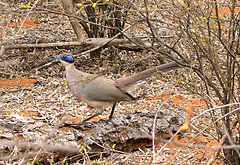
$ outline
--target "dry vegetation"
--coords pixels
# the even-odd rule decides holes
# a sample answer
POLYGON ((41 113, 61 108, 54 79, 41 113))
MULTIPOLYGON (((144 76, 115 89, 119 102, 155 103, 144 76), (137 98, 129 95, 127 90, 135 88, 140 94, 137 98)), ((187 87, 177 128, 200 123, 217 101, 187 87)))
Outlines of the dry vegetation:
MULTIPOLYGON (((74 31, 67 15, 63 15, 64 11, 60 0, 50 0, 32 1, 29 9, 26 1, 13 1, 3 0, 0 4, 0 33, 1 37, 0 72, 0 164, 7 164, 147 164, 235 164, 237 159, 231 161, 226 155, 228 151, 235 150, 234 155, 238 158, 239 152, 238 91, 238 77, 234 77, 239 71, 237 66, 231 79, 236 79, 230 89, 229 99, 224 100, 224 96, 228 94, 221 91, 221 81, 229 80, 227 76, 226 60, 238 53, 238 41, 230 37, 232 46, 226 41, 221 39, 232 32, 227 31, 231 11, 226 3, 220 1, 211 1, 193 5, 187 1, 142 1, 138 2, 124 1, 120 5, 128 2, 134 7, 125 9, 129 11, 126 23, 123 27, 132 27, 119 38, 127 38, 131 44, 121 46, 117 45, 106 46, 101 49, 101 56, 93 59, 93 53, 85 52, 94 46, 70 46, 33 48, 10 48, 17 44, 59 43, 76 41, 79 37, 74 31), (124 141, 126 130, 117 134, 122 141, 110 143, 90 138, 95 135, 93 129, 80 130, 68 127, 60 127, 65 122, 78 122, 94 113, 86 105, 75 98, 68 89, 65 77, 64 68, 52 59, 52 55, 57 55, 66 52, 76 55, 76 64, 77 68, 86 72, 105 75, 114 78, 140 71, 159 64, 164 61, 175 60, 181 57, 186 61, 184 67, 168 73, 158 73, 147 80, 131 93, 135 96, 142 96, 135 102, 121 103, 117 106, 115 118, 119 118, 133 114, 141 114, 138 118, 126 127, 136 127, 144 123, 143 118, 152 113, 153 120, 156 112, 164 116, 175 116, 167 119, 168 125, 158 132, 152 134, 156 120, 152 121, 151 137, 138 138, 131 141, 124 141), (180 133, 178 129, 187 117, 191 117, 191 126, 189 130, 180 133), (221 22, 223 36, 216 35, 213 31, 219 32, 218 26, 221 22), (219 16, 213 12, 215 2, 219 5, 219 16), (219 64, 216 69, 211 67, 213 64, 210 59, 219 64), (206 27, 208 18, 212 21, 208 30, 206 27), (218 107, 230 104, 230 108, 218 107), (235 53, 229 55, 228 49, 235 53), (223 127, 229 122, 228 128, 223 127), (140 41, 139 37, 145 38, 140 41), (222 101, 219 95, 223 96, 222 101), (197 14, 201 15, 195 18, 197 14)), ((236 15, 236 33, 238 34, 239 4, 236 2, 234 11, 236 15)), ((107 111, 91 122, 98 121, 110 114, 107 111)), ((80 4, 76 9, 79 13, 84 13, 80 4)), ((82 32, 83 41, 87 36, 85 28, 82 32)), ((108 33, 107 37, 114 37, 116 33, 108 33)), ((85 5, 94 5, 87 0, 85 5)), ((235 57, 231 62, 239 63, 235 57)))

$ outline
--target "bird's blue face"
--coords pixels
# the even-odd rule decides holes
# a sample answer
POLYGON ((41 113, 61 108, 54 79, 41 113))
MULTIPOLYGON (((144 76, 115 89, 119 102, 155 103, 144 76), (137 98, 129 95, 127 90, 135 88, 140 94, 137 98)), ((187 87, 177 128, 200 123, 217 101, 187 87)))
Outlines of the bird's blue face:
POLYGON ((54 58, 59 59, 68 63, 73 63, 74 61, 74 59, 72 55, 62 54, 64 55, 58 56, 54 56, 54 58))

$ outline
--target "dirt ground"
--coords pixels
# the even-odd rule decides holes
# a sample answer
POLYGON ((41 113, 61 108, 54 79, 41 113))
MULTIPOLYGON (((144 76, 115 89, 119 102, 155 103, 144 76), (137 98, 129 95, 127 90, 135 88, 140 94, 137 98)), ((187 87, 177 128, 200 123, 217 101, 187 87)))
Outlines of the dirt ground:
MULTIPOLYGON (((75 129, 66 127, 60 128, 57 126, 63 121, 78 122, 94 113, 88 106, 73 96, 67 85, 64 69, 59 63, 53 63, 49 66, 42 68, 40 67, 52 60, 52 55, 57 55, 65 52, 74 53, 77 47, 67 47, 65 48, 19 49, 6 50, 4 54, 0 57, 0 131, 0 136, 2 144, 0 150, 0 164, 18 164, 22 163, 39 164, 152 164, 206 164, 215 158, 216 151, 209 148, 212 146, 217 146, 218 144, 208 127, 212 124, 207 112, 204 116, 199 117, 191 123, 192 127, 185 133, 180 133, 174 136, 173 140, 185 145, 181 146, 164 142, 156 142, 153 147, 152 142, 144 144, 140 147, 129 152, 118 150, 113 146, 105 146, 104 152, 95 151, 88 148, 89 147, 76 139, 76 134, 84 133, 75 129), (79 149, 80 153, 76 153, 71 151, 68 153, 52 149, 42 149, 40 147, 47 144, 52 147, 60 145, 65 145, 74 147, 79 149), (187 145, 200 146, 211 146, 209 147, 187 147, 187 145), (205 131, 201 131, 197 128, 205 129, 205 131)), ((184 84, 187 80, 183 73, 187 73, 187 70, 181 68, 177 70, 152 76, 130 93, 135 97, 142 96, 135 102, 122 102, 116 107, 115 119, 121 114, 129 114, 137 112, 152 112, 168 110, 172 111, 179 116, 178 120, 183 122, 190 105, 194 105, 196 108, 192 115, 195 116, 204 111, 207 107, 203 100, 197 96, 193 95, 187 89, 184 84)), ((62 15, 40 10, 35 10, 29 13, 29 9, 21 8, 21 2, 11 1, 3 1, 0 8, 1 31, 2 41, 10 45, 28 43, 49 43, 74 41, 76 37, 68 20, 68 18, 62 15)), ((144 70, 158 64, 157 55, 150 55, 144 52, 119 51, 119 59, 112 61, 108 60, 107 55, 107 50, 103 50, 103 54, 100 60, 93 63, 88 55, 77 58, 76 63, 77 68, 89 73, 96 73, 104 75, 114 79, 124 75, 127 75, 144 70)), ((59 0, 42 1, 37 7, 52 10, 63 11, 59 0)), ((172 134, 166 130, 162 136, 167 140, 171 139, 172 134)), ((94 120, 98 120, 109 115, 109 111, 104 111, 106 112, 94 120)), ((217 158, 213 164, 221 164, 222 160, 217 158)))

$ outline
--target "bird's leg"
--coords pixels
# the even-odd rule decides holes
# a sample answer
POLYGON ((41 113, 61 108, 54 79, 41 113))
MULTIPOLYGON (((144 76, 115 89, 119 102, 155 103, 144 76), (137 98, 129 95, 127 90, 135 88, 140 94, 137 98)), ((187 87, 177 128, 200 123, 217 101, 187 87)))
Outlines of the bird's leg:
POLYGON ((82 121, 81 122, 81 123, 86 122, 99 115, 103 113, 102 112, 98 112, 100 113, 97 113, 87 118, 82 121))
POLYGON ((112 120, 114 112, 117 102, 114 102, 111 113, 110 114, 108 119, 102 119, 99 121, 107 122, 105 123, 111 122, 111 123, 116 125, 112 120))
POLYGON ((88 125, 92 123, 90 121, 90 123, 86 121, 88 121, 97 116, 102 114, 103 110, 102 107, 100 110, 102 111, 99 111, 93 115, 85 119, 78 123, 74 124, 65 123, 64 126, 68 126, 78 129, 83 129, 83 130, 87 128, 88 127, 90 126, 88 125))
POLYGON ((110 121, 112 119, 114 112, 117 102, 114 102, 111 113, 108 120, 110 121))
MULTIPOLYGON (((111 112, 107 121, 110 121, 113 117, 114 112, 117 102, 114 102, 111 112)), ((88 118, 83 120, 82 122, 84 122, 88 121, 93 118, 101 114, 102 114, 102 109, 101 112, 97 113, 92 116, 88 118)))
MULTIPOLYGON (((101 114, 102 114, 103 110, 102 107, 100 112, 98 111, 99 112, 85 119, 79 123, 76 124, 79 125, 80 125, 85 123, 95 117, 101 114)), ((114 112, 117 102, 114 102, 111 113, 110 114, 108 119, 107 120, 101 119, 102 120, 107 122, 112 120, 114 112)))

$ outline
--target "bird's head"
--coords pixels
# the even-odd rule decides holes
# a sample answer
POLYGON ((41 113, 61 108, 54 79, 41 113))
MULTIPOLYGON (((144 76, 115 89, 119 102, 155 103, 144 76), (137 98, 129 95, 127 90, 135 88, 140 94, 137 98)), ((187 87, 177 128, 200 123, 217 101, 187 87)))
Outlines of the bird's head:
POLYGON ((56 59, 59 59, 62 64, 67 65, 74 63, 74 57, 71 55, 64 54, 57 56, 52 56, 56 59))

